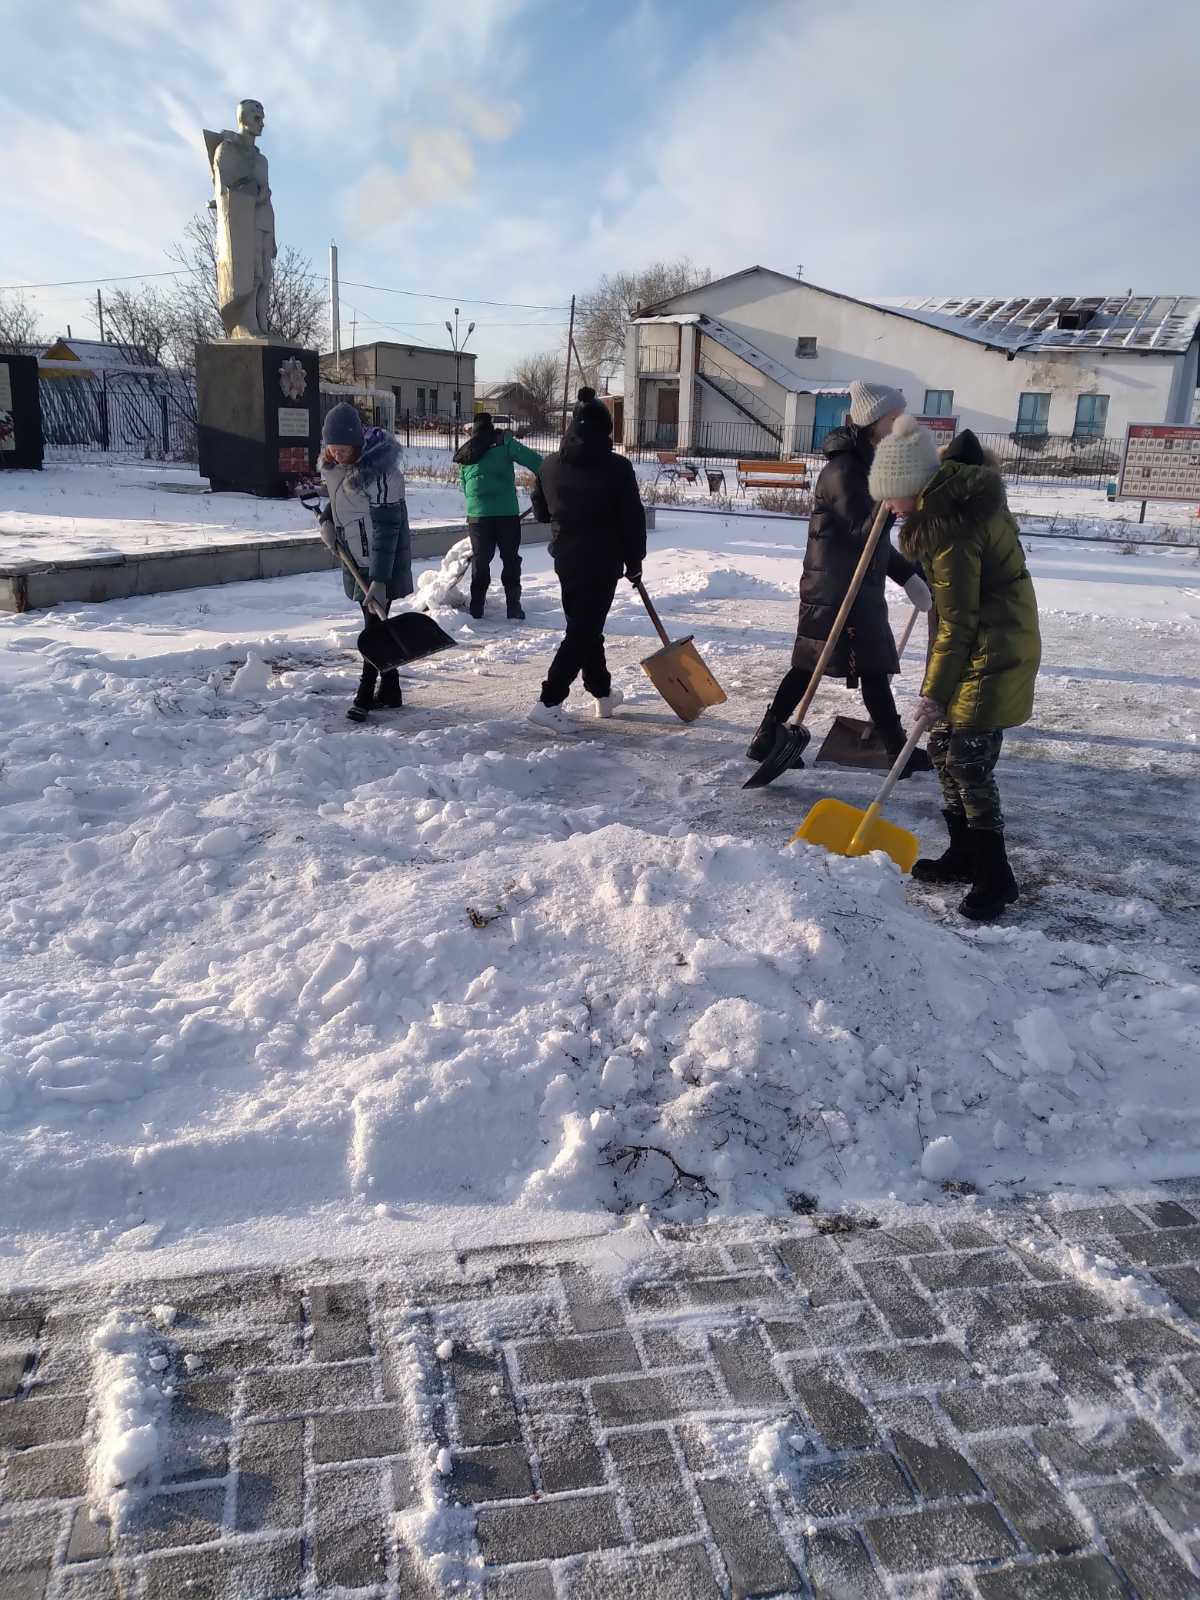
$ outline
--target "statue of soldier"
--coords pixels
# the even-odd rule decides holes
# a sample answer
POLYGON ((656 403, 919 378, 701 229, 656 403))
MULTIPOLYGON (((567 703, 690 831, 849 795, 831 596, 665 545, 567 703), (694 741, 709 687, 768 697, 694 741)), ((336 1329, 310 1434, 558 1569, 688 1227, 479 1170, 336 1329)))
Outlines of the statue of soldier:
POLYGON ((268 337, 268 301, 277 251, 267 160, 255 144, 264 127, 264 108, 258 100, 244 99, 237 106, 237 131, 204 131, 216 197, 210 203, 216 213, 217 231, 216 241, 218 297, 221 318, 229 339, 268 337))

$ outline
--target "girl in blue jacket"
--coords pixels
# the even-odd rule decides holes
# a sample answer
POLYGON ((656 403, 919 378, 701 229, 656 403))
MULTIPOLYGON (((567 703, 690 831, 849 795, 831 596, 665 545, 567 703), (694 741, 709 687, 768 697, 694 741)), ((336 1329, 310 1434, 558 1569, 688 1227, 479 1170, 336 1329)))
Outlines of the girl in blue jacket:
MULTIPOLYGON (((333 553, 339 540, 363 572, 369 585, 366 597, 359 592, 352 576, 343 569, 343 583, 347 596, 360 602, 366 619, 377 606, 385 615, 391 602, 413 592, 410 533, 399 445, 395 436, 378 427, 365 428, 357 408, 342 402, 330 409, 323 424, 320 470, 329 501, 321 515, 321 537, 333 553)), ((360 684, 347 714, 353 721, 364 722, 372 707, 398 707, 403 703, 397 670, 384 671, 381 681, 376 668, 364 660, 360 684)))

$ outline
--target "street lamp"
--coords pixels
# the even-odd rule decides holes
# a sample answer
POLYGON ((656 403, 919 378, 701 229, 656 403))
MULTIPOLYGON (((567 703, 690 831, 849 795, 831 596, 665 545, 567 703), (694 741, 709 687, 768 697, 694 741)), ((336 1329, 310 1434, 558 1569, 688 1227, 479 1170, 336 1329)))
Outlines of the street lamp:
POLYGON ((461 357, 466 341, 474 330, 475 324, 472 320, 469 324, 466 334, 460 343, 458 333, 460 310, 455 306, 453 327, 448 319, 444 325, 451 338, 456 359, 455 368, 455 450, 459 447, 461 423, 461 384, 460 375, 461 357))

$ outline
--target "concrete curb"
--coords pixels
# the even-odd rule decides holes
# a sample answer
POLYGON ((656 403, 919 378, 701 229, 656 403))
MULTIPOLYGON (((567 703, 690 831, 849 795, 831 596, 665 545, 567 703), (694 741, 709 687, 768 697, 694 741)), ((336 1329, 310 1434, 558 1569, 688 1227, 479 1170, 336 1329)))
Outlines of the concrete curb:
MULTIPOLYGON (((236 541, 134 555, 115 553, 54 562, 14 561, 0 568, 0 612, 16 613, 52 607, 63 602, 92 603, 222 584, 290 576, 330 569, 336 564, 315 532, 279 538, 236 541)), ((412 530, 412 552, 415 559, 438 559, 467 534, 466 522, 426 525, 412 530)), ((547 543, 549 527, 527 521, 521 531, 526 545, 547 543)), ((647 526, 654 527, 654 509, 647 507, 647 526)))

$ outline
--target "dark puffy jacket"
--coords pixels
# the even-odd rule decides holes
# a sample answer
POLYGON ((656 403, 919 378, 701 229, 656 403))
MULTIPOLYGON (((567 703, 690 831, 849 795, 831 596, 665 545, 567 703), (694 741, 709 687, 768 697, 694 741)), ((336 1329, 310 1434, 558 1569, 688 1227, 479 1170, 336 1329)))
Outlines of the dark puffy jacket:
MULTIPOLYGON (((868 475, 874 451, 864 432, 850 424, 829 434, 822 445, 828 460, 817 481, 804 558, 797 636, 791 655, 794 667, 812 670, 847 592, 877 509, 868 489, 868 475)), ((899 664, 884 593, 885 578, 903 585, 917 569, 895 550, 886 531, 879 544, 844 630, 826 670, 829 676, 849 677, 898 673, 899 664)))
POLYGON ((572 424, 560 448, 545 458, 531 497, 537 521, 551 524, 550 550, 560 577, 608 580, 641 568, 646 552, 646 520, 633 467, 625 457, 614 453, 610 437, 582 437, 572 424))
POLYGON ((901 540, 908 554, 921 562, 934 596, 937 625, 921 693, 948 706, 948 720, 954 729, 1000 729, 1022 725, 1031 716, 1041 648, 1037 602, 1014 519, 1009 513, 1002 479, 990 468, 946 460, 919 498, 915 512, 906 519, 901 540))

